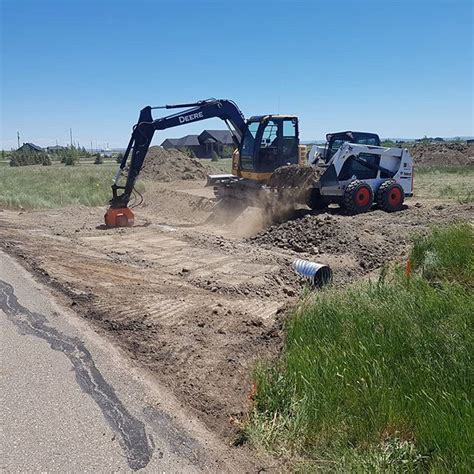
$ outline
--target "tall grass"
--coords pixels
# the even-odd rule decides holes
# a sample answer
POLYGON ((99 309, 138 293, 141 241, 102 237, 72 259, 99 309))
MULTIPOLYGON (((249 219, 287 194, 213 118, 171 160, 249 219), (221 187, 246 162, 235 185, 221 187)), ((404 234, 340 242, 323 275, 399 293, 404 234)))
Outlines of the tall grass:
POLYGON ((417 166, 415 169, 415 178, 414 189, 415 197, 430 199, 434 199, 453 200, 463 204, 474 202, 474 166, 417 166))
MULTIPOLYGON (((285 350, 278 361, 261 365, 255 372, 256 387, 255 406, 246 432, 254 443, 289 456, 302 456, 312 467, 341 471, 401 472, 422 470, 467 472, 473 469, 473 448, 472 371, 474 302, 466 284, 472 282, 473 272, 457 256, 452 259, 439 257, 439 269, 445 263, 449 270, 439 273, 449 278, 438 278, 436 284, 416 274, 408 279, 400 272, 375 284, 360 284, 348 289, 330 289, 304 301, 292 316, 288 324, 285 350), (459 283, 450 276, 457 265, 463 275, 459 283)), ((459 227, 436 233, 424 243, 427 252, 438 252, 443 256, 450 246, 467 259, 472 257, 472 232, 469 238, 459 238, 459 227)), ((419 263, 423 250, 415 244, 412 260, 419 263)))
POLYGON ((472 225, 466 223, 462 223, 446 227, 441 226, 433 228, 432 233, 428 236, 422 236, 414 238, 414 243, 410 258, 413 268, 421 271, 422 276, 432 281, 447 280, 460 282, 466 286, 472 286, 474 282, 474 229, 472 225))
POLYGON ((0 172, 0 206, 12 208, 29 208, 33 209, 62 207, 69 205, 80 205, 91 206, 106 205, 111 196, 110 187, 116 164, 96 166, 82 164, 75 167, 66 167, 62 165, 55 165, 48 167, 31 166, 19 168, 1 167, 0 172))

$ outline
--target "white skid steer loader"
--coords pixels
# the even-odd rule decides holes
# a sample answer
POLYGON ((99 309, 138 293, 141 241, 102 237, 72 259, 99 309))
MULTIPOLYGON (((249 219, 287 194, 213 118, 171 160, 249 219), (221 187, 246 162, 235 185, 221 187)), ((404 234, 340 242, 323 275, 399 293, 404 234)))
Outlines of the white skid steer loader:
POLYGON ((309 156, 309 165, 319 170, 319 178, 311 191, 308 204, 312 209, 322 208, 331 203, 337 203, 350 214, 356 214, 368 211, 375 203, 381 209, 387 212, 394 212, 402 209, 405 196, 413 196, 413 160, 408 150, 400 148, 389 148, 345 142, 325 163, 321 148, 314 146, 311 150, 309 156))

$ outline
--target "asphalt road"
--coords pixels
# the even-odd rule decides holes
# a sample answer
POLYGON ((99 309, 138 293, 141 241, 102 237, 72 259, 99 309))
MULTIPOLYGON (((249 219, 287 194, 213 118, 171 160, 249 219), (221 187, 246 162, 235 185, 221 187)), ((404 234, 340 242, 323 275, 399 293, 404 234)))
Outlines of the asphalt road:
POLYGON ((34 471, 63 472, 118 472, 143 470, 151 472, 240 472, 253 470, 243 459, 219 441, 177 403, 172 396, 145 373, 134 367, 109 341, 95 333, 89 326, 70 310, 60 306, 48 289, 37 282, 14 260, 0 250, 0 416, 0 470, 4 472, 34 471))

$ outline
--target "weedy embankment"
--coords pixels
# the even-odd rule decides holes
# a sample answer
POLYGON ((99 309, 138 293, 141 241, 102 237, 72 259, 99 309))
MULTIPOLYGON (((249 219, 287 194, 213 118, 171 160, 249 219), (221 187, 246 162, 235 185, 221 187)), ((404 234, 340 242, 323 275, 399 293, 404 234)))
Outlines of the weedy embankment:
POLYGON ((472 472, 473 436, 472 384, 473 324, 474 305, 472 293, 474 283, 473 228, 468 223, 434 229, 428 237, 415 239, 410 258, 413 273, 408 278, 401 267, 384 272, 377 283, 361 283, 344 290, 335 288, 307 297, 293 313, 288 323, 285 347, 278 361, 262 364, 255 372, 256 389, 254 409, 247 428, 247 435, 254 444, 282 455, 299 466, 340 471, 353 470, 395 472, 414 470, 472 472))

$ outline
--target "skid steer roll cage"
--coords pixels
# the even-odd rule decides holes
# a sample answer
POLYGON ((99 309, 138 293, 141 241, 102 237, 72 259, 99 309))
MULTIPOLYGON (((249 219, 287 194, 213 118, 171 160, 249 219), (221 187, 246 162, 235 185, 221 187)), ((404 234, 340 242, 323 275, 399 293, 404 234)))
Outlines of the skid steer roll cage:
POLYGON ((111 208, 125 208, 128 204, 138 175, 143 165, 144 160, 151 143, 155 131, 162 130, 212 118, 219 118, 226 123, 232 135, 235 145, 239 148, 247 126, 243 114, 233 101, 222 99, 208 99, 192 103, 167 105, 154 107, 148 106, 141 110, 137 124, 133 128, 132 135, 118 169, 112 187, 113 198, 110 202, 111 208), (178 113, 156 119, 153 119, 151 111, 155 109, 165 109, 186 108, 190 108, 178 113), (131 153, 130 167, 125 186, 119 186, 118 182, 131 153), (120 189, 123 193, 117 194, 120 189))

